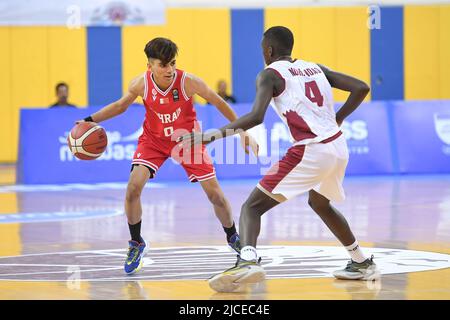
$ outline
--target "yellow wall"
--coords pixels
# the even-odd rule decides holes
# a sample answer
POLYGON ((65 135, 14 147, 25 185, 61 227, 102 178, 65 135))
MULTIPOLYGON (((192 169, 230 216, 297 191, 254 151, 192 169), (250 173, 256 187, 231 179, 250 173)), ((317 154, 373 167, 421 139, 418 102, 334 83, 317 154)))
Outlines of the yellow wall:
MULTIPOLYGON (((352 75, 370 84, 370 30, 366 27, 367 15, 366 7, 344 7, 340 8, 271 8, 265 10, 265 29, 277 25, 283 25, 291 29, 294 34, 294 46, 293 57, 311 61, 325 65, 338 71, 352 75)), ((339 90, 335 90, 334 94, 336 101, 344 101, 348 94, 339 90)), ((369 94, 366 100, 371 99, 369 94)))
POLYGON ((450 5, 439 7, 439 58, 440 68, 439 72, 440 98, 443 99, 450 99, 450 5))
MULTIPOLYGON (((17 223, 12 223, 10 224, 0 224, 0 256, 14 256, 22 254, 22 241, 20 232, 21 228, 21 224, 17 223)), ((18 201, 16 193, 0 193, 0 214, 9 214, 18 212, 18 201)))
POLYGON ((155 37, 167 37, 173 40, 179 46, 179 54, 176 62, 178 68, 194 74, 203 79, 215 91, 218 80, 225 79, 231 88, 231 40, 230 11, 226 9, 215 9, 211 10, 201 9, 169 9, 166 16, 167 24, 163 26, 128 26, 122 28, 122 36, 123 90, 126 90, 131 79, 146 70, 147 59, 143 50, 147 42, 155 37), (213 64, 214 69, 210 70, 213 64))
POLYGON ((404 9, 404 57, 405 99, 410 100, 433 99, 450 99, 450 6, 406 6, 404 9))
POLYGON ((12 105, 11 101, 12 97, 11 92, 11 83, 10 79, 11 75, 10 69, 11 61, 11 49, 10 45, 11 37, 11 31, 9 27, 0 28, 0 43, 4 44, 3 48, 7 48, 0 51, 0 70, 3 70, 0 73, 0 95, 1 99, 0 112, 0 161, 14 161, 15 157, 12 152, 13 146, 17 145, 16 141, 12 139, 13 118, 12 105))
POLYGON ((2 104, 0 108, 0 142, 2 146, 8 146, 0 148, 0 162, 11 162, 16 161, 17 156, 19 117, 19 111, 20 107, 48 106, 55 101, 55 86, 57 82, 64 81, 68 83, 70 88, 70 94, 69 101, 84 107, 87 103, 87 75, 85 29, 71 30, 64 27, 1 27, 0 32, 0 43, 7 43, 6 50, 0 50, 0 92, 2 99, 2 104))
MULTIPOLYGON (((80 106, 88 104, 86 29, 70 30, 64 27, 0 27, 0 40, 6 49, 0 51, 0 101, 0 162, 13 162, 17 160, 19 107, 47 106, 55 101, 54 85, 63 80, 70 85, 70 101, 80 106)), ((172 38, 180 47, 178 67, 203 78, 209 86, 215 89, 217 81, 223 77, 232 89, 230 9, 181 9, 171 8, 166 11, 166 25, 160 26, 123 27, 122 34, 123 91, 127 89, 129 80, 146 70, 146 58, 143 50, 146 42, 157 35, 172 38)), ((295 36, 294 57, 321 63, 339 71, 352 75, 370 83, 370 30, 366 27, 367 15, 366 7, 311 8, 265 8, 265 27, 285 25, 293 30, 295 36)), ((404 27, 405 99, 450 99, 450 5, 436 6, 405 6, 404 11, 404 27)), ((346 98, 346 93, 335 91, 335 100, 342 101, 346 98)))
MULTIPOLYGON (((19 113, 19 107, 47 106, 55 101, 54 87, 57 82, 64 81, 70 85, 70 101, 79 106, 85 106, 88 100, 87 93, 87 63, 86 28, 71 30, 64 27, 2 27, 0 31, 0 39, 9 49, 0 52, 0 66, 3 71, 0 76, 0 92, 3 104, 0 110, 0 144, 7 148, 0 148, 0 162, 13 162, 17 160, 19 113)), ((218 79, 225 79, 231 88, 231 38, 230 13, 229 9, 168 9, 167 14, 167 24, 162 26, 124 27, 122 33, 123 90, 126 91, 130 79, 146 70, 146 59, 143 49, 148 40, 157 36, 164 36, 173 39, 179 47, 178 67, 199 76, 215 90, 218 79), (210 69, 213 60, 214 70, 210 69)))

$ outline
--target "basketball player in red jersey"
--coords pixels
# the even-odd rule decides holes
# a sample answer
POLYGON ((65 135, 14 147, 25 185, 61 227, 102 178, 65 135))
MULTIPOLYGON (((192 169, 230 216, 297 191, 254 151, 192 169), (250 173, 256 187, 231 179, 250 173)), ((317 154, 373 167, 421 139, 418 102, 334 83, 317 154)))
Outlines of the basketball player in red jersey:
MULTIPOLYGON (((191 150, 189 154, 183 156, 183 150, 177 148, 176 138, 183 134, 200 130, 193 104, 193 96, 197 94, 219 110, 229 121, 237 120, 237 115, 225 101, 199 78, 176 68, 177 45, 169 39, 163 38, 156 38, 147 43, 144 50, 148 59, 148 70, 131 81, 128 92, 120 99, 110 104, 83 120, 101 122, 123 113, 138 97, 142 97, 146 111, 143 134, 139 137, 137 149, 132 160, 132 168, 126 194, 125 206, 131 237, 127 256, 124 267, 126 274, 133 274, 141 269, 147 245, 140 233, 142 212, 140 198, 141 192, 147 181, 155 176, 158 170, 169 157, 173 157, 183 166, 191 182, 199 182, 213 206, 216 215, 226 232, 228 245, 236 251, 240 252, 240 240, 233 219, 230 206, 219 185, 215 175, 215 170, 204 146, 191 150)), ((251 149, 257 156, 258 146, 251 136, 243 132, 241 137, 246 153, 251 149)))

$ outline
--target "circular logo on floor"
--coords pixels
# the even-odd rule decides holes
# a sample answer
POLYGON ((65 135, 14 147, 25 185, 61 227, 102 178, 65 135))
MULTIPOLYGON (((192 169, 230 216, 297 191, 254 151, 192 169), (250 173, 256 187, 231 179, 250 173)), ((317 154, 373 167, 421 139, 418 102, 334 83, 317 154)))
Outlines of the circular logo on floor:
MULTIPOLYGON (((119 281, 150 280, 161 281, 186 280, 205 280, 218 273, 233 266, 237 258, 226 246, 202 246, 200 247, 177 247, 153 248, 148 251, 144 259, 144 265, 140 272, 131 276, 125 275, 123 269, 126 253, 124 249, 80 251, 73 251, 52 253, 32 254, 18 256, 0 257, 0 280, 33 281, 68 281, 75 276, 80 281, 119 281)), ((266 271, 268 279, 332 277, 332 271, 346 267, 349 258, 344 248, 327 246, 258 246, 258 252, 262 258, 262 264, 266 271)), ((382 248, 363 248, 364 252, 369 256, 374 255, 374 261, 377 265, 381 274, 392 274, 436 270, 450 267, 450 255, 431 252, 382 248)))

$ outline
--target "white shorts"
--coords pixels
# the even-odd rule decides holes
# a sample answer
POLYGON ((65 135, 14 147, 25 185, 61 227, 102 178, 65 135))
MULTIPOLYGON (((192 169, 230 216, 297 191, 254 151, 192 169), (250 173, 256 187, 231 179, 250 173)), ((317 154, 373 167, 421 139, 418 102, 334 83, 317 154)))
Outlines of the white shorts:
POLYGON ((305 145, 297 145, 290 148, 282 159, 278 163, 271 167, 267 173, 260 181, 257 186, 261 191, 280 202, 294 197, 309 191, 314 190, 328 199, 332 201, 342 201, 346 198, 342 184, 349 157, 347 145, 344 135, 340 133, 320 143, 316 143, 305 145))

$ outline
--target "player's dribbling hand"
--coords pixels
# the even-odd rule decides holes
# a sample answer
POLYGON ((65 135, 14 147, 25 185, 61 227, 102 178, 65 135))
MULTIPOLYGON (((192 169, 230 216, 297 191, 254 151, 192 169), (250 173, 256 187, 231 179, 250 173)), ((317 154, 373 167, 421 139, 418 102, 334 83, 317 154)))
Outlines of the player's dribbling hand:
POLYGON ((76 123, 74 124, 78 124, 84 122, 86 121, 84 120, 78 120, 74 122, 76 123))
POLYGON ((244 149, 246 154, 249 154, 251 149, 253 153, 257 158, 258 156, 259 150, 259 146, 255 139, 249 134, 247 132, 243 132, 245 133, 240 134, 241 140, 241 145, 244 149))

